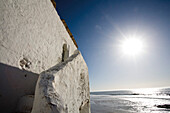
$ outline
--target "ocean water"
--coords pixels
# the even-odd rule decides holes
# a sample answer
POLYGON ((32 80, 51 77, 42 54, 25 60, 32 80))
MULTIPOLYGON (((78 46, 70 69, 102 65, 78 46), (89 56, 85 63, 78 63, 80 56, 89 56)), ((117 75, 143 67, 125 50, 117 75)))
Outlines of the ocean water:
POLYGON ((149 88, 145 89, 141 89, 125 90, 108 91, 102 92, 91 92, 90 96, 91 98, 91 112, 94 113, 170 113, 170 108, 159 108, 158 105, 163 105, 167 104, 170 105, 170 88, 149 88))

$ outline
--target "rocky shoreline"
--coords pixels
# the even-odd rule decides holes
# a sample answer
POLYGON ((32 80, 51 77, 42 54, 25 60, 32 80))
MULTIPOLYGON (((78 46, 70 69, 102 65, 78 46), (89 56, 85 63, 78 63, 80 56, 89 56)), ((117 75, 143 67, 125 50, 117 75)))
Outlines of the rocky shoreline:
POLYGON ((156 107, 161 108, 163 108, 170 109, 170 104, 164 104, 162 105, 156 105, 156 107))

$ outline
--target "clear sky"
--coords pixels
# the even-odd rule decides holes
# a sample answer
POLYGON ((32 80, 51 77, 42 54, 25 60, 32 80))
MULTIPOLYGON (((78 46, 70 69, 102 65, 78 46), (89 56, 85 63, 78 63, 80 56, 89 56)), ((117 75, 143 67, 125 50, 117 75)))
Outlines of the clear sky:
POLYGON ((87 64, 89 69, 89 73, 90 85, 91 91, 98 90, 107 90, 120 89, 135 88, 158 87, 163 87, 170 86, 170 0, 56 0, 57 10, 61 18, 65 20, 69 28, 74 36, 76 41, 83 56, 87 64), (131 36, 140 37, 140 38, 145 46, 143 52, 135 57, 131 57, 127 55, 124 55, 122 51, 119 46, 121 41, 126 37, 130 37, 131 36))

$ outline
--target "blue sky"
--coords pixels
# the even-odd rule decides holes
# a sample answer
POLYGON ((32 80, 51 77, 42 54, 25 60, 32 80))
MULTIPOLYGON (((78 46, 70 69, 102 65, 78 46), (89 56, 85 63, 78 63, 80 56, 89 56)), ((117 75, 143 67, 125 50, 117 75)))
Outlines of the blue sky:
POLYGON ((65 20, 69 28, 74 36, 76 41, 83 56, 88 66, 89 70, 90 85, 91 91, 96 90, 106 90, 121 89, 134 88, 157 87, 163 87, 170 86, 170 19, 170 0, 55 0, 56 2, 57 8, 56 8, 61 18, 65 20), (133 34, 142 38, 146 46, 144 53, 134 58, 131 58, 122 54, 120 48, 116 45, 119 45, 119 40, 123 40, 122 34, 126 36, 133 34))

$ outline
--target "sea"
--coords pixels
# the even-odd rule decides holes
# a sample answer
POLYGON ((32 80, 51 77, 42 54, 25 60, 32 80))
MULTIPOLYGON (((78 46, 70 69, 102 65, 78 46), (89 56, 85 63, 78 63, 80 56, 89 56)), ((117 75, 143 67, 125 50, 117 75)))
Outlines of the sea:
POLYGON ((170 106, 170 88, 147 88, 143 89, 139 89, 121 90, 108 91, 92 92, 90 93, 91 111, 93 113, 170 113, 170 108, 164 107, 158 107, 161 106, 166 105, 170 106))

